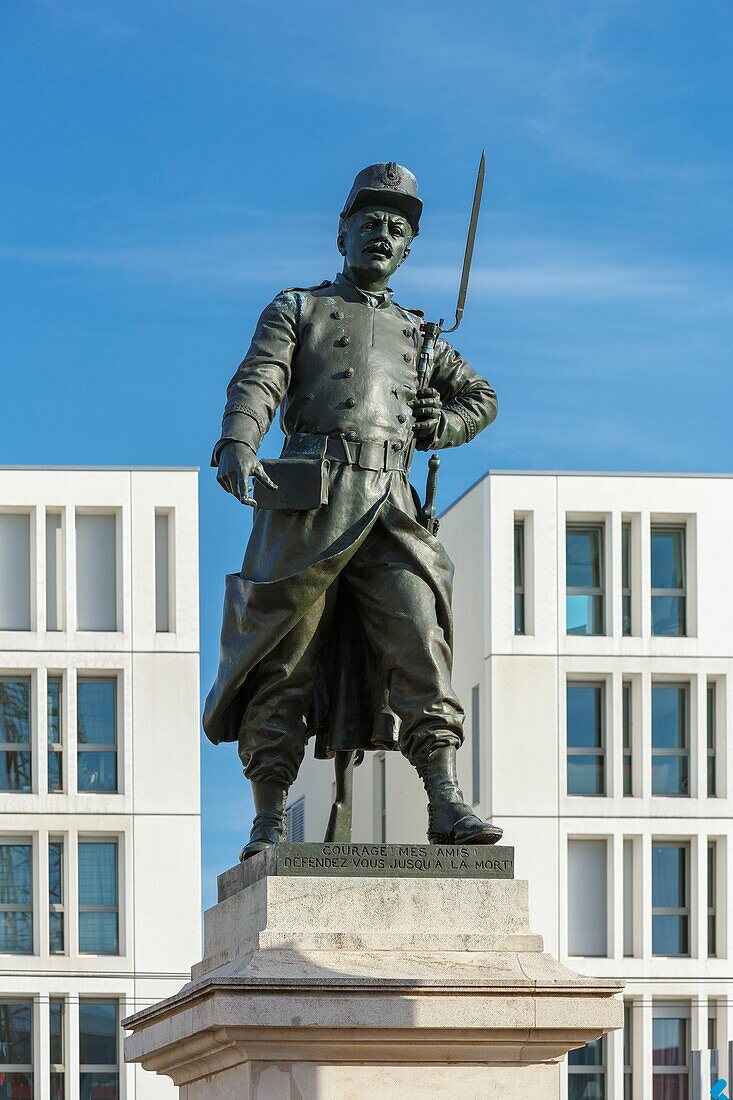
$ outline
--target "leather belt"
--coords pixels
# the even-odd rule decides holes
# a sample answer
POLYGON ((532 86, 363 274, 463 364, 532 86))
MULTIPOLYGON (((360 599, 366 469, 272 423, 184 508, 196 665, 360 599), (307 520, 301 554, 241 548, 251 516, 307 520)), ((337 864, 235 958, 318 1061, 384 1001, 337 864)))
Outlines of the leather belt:
POLYGON ((326 448, 326 457, 364 469, 374 471, 405 471, 403 445, 399 444, 399 450, 395 450, 392 441, 350 441, 341 436, 329 436, 326 448))

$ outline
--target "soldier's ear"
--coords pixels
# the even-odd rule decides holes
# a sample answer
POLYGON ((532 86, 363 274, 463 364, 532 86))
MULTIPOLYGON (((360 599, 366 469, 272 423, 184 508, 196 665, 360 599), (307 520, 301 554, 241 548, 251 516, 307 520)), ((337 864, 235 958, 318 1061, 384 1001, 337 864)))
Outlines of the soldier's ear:
POLYGON ((345 256, 344 235, 342 232, 339 232, 337 239, 337 246, 339 253, 343 256, 345 256))
POLYGON ((409 246, 406 247, 400 260, 398 266, 402 264, 409 255, 411 250, 409 246))

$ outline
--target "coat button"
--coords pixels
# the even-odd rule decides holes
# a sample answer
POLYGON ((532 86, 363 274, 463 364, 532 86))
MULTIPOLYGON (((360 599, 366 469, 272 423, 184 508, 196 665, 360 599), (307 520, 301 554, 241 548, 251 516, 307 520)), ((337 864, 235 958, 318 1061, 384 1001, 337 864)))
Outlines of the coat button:
POLYGON ((402 424, 404 424, 405 423, 407 418, 405 414, 399 414, 397 417, 398 422, 402 424))
POLYGON ((404 335, 412 340, 413 336, 413 329, 406 326, 403 330, 404 335))
POLYGON ((349 345, 350 339, 348 335, 343 335, 337 342, 338 346, 345 347, 349 345))
POLYGON ((413 357, 412 353, 406 352, 403 356, 405 362, 411 362, 413 357))
POLYGON ((339 310, 335 310, 331 312, 331 317, 336 320, 338 320, 342 318, 342 314, 339 310))
POLYGON ((358 434, 354 431, 350 431, 346 433, 344 438, 349 442, 358 442, 358 434))
POLYGON ((391 446, 394 452, 398 452, 402 449, 403 445, 401 441, 394 441, 391 446))
POLYGON ((343 371, 342 376, 345 378, 352 378, 355 372, 353 368, 348 368, 343 371))
POLYGON ((346 407, 350 408, 354 408, 356 404, 356 400, 352 397, 347 399, 346 399, 345 403, 346 407))

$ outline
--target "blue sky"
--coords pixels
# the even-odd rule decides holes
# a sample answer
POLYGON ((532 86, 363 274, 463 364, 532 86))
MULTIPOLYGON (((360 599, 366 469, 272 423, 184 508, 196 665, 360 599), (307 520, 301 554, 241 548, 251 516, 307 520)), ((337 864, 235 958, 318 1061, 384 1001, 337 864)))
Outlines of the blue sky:
MULTIPOLYGON (((4 166, 0 175, 2 364, 0 463, 201 465, 202 690, 213 678, 224 573, 239 569, 250 515, 217 488, 207 460, 218 429, 226 382, 244 351, 259 310, 282 286, 320 281, 339 267, 334 243, 337 216, 356 170, 373 161, 395 159, 416 172, 426 206, 421 235, 394 285, 398 300, 437 316, 453 309, 477 156, 487 147, 488 177, 467 314, 456 345, 500 392, 500 418, 487 433, 442 463, 442 507, 490 467, 730 471, 731 347, 733 343, 731 85, 732 7, 719 0, 480 2, 308 2, 5 0, 0 9, 0 113, 4 166)), ((233 863, 248 823, 250 806, 234 750, 203 745, 204 891, 210 902, 216 873, 233 863)))

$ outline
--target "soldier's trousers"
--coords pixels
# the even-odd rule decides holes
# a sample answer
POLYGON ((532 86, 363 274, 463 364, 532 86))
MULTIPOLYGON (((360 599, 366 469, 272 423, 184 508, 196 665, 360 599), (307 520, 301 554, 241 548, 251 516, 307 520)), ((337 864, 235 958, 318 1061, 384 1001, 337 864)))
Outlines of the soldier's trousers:
MULTIPOLYGON (((405 551, 378 521, 337 579, 339 584, 349 585, 361 624, 388 677, 390 707, 400 720, 399 748, 412 764, 421 764, 437 747, 461 745, 464 713, 451 685, 452 653, 437 619, 434 594, 427 582, 416 573, 405 551)), ((249 780, 275 782, 287 787, 294 781, 304 755, 306 740, 306 720, 314 687, 315 661, 334 606, 335 586, 331 587, 253 670, 253 692, 239 733, 239 753, 249 780)))

